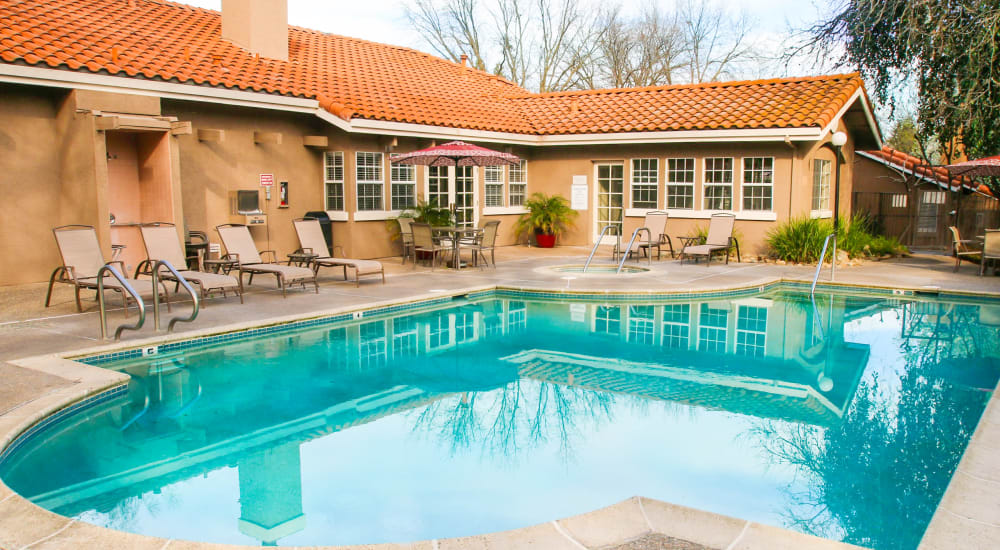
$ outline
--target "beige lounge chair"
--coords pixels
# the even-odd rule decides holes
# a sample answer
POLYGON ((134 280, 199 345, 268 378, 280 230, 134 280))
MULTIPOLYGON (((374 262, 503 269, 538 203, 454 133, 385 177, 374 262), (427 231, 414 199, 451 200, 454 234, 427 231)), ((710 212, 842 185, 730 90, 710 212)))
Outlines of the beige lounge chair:
POLYGON ((668 213, 664 211, 651 211, 646 214, 644 221, 644 227, 648 228, 651 234, 649 242, 643 242, 637 243, 638 249, 651 256, 651 248, 657 249, 657 260, 661 259, 662 250, 661 249, 662 245, 666 244, 669 248, 671 258, 675 257, 674 251, 670 237, 666 234, 666 228, 669 217, 668 213))
POLYGON ((728 213, 717 213, 712 215, 707 236, 703 244, 685 246, 680 253, 681 260, 687 257, 705 257, 709 260, 706 264, 710 266, 712 255, 717 252, 724 252, 726 259, 728 265, 729 251, 735 244, 737 254, 737 258, 740 262, 739 244, 733 236, 733 232, 736 215, 728 213))
MULTIPOLYGON (((148 257, 137 268, 135 275, 137 279, 140 273, 150 274, 155 261, 164 260, 168 262, 187 280, 198 285, 200 293, 203 298, 213 291, 221 291, 225 297, 226 290, 231 290, 235 292, 243 304, 242 281, 230 275, 202 272, 187 269, 185 254, 181 247, 176 228, 174 224, 161 222, 153 224, 147 224, 140 227, 141 234, 148 257)), ((171 272, 163 269, 158 276, 164 279, 177 281, 171 272)))
MULTIPOLYGON (((98 290, 98 272, 106 265, 117 264, 122 277, 126 277, 124 263, 118 260, 106 263, 94 227, 86 225, 67 225, 54 228, 53 232, 62 260, 62 266, 55 269, 50 277, 45 307, 49 307, 54 283, 58 282, 74 285, 76 304, 79 312, 83 311, 80 295, 81 288, 98 290)), ((128 313, 128 301, 132 298, 124 289, 117 279, 109 275, 104 275, 104 288, 118 292, 121 295, 126 317, 128 313)), ((125 279, 140 295, 152 296, 153 289, 151 280, 125 279)), ((159 291, 170 310, 169 297, 166 287, 161 282, 159 291)))
POLYGON ((955 264, 954 271, 957 272, 963 259, 971 262, 973 257, 981 256, 983 251, 975 247, 977 241, 969 240, 965 240, 961 239, 959 229, 955 226, 950 226, 949 229, 953 237, 953 254, 955 257, 955 264))
POLYGON ((370 275, 380 275, 384 285, 385 279, 383 266, 379 261, 337 257, 333 257, 328 254, 328 248, 319 221, 313 218, 300 218, 292 221, 300 244, 299 252, 318 255, 310 260, 315 267, 316 272, 321 267, 343 267, 344 281, 348 280, 348 267, 354 270, 356 286, 360 286, 360 277, 370 275))
POLYGON ((270 274, 275 275, 283 296, 286 297, 286 289, 289 284, 301 283, 304 289, 307 282, 312 282, 318 294, 318 285, 315 272, 310 268, 276 264, 277 256, 274 250, 258 251, 249 232, 247 226, 239 224, 224 224, 216 227, 227 253, 225 258, 236 262, 239 273, 239 278, 242 282, 243 273, 250 273, 248 284, 252 284, 253 274, 270 274), (272 257, 272 262, 265 262, 260 255, 269 253, 272 257))

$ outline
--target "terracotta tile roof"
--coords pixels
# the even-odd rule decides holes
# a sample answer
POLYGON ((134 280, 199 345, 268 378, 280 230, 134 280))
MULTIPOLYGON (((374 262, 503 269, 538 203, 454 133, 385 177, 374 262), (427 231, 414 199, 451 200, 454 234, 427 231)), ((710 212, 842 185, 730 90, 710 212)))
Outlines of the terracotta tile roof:
POLYGON ((533 94, 503 79, 411 49, 289 27, 289 61, 260 58, 221 38, 221 14, 163 0, 10 0, 0 3, 0 58, 4 62, 279 94, 316 99, 324 109, 343 119, 359 118, 524 134, 559 134, 702 129, 824 127, 863 82, 856 74, 819 77, 544 94, 533 94))
POLYGON ((886 146, 879 150, 862 152, 885 164, 890 164, 904 169, 943 187, 948 186, 952 188, 962 185, 968 189, 992 196, 987 186, 975 183, 971 178, 951 176, 946 168, 929 164, 919 158, 886 146))

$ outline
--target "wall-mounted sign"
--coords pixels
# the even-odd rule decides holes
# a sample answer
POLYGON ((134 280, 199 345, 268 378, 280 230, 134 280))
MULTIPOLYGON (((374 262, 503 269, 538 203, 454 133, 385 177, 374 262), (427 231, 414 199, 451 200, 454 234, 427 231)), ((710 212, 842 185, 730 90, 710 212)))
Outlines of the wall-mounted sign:
POLYGON ((275 179, 274 174, 259 174, 259 182, 261 187, 270 187, 274 185, 275 179))
POLYGON ((574 175, 572 180, 571 191, 571 208, 574 210, 588 210, 588 202, 589 192, 586 175, 574 175))

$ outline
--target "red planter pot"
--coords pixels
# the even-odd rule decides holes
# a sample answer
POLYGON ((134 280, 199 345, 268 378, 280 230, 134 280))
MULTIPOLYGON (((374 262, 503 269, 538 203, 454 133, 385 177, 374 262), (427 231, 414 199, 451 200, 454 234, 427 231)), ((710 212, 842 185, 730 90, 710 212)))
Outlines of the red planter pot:
POLYGON ((540 234, 536 234, 536 238, 537 246, 541 248, 550 248, 554 247, 556 236, 554 235, 540 234))

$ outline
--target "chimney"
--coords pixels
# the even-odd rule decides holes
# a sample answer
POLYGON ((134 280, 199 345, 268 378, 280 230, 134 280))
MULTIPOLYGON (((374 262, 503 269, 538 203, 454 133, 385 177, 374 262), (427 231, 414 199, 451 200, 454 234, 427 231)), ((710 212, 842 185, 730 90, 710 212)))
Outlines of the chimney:
POLYGON ((288 61, 288 47, 287 0, 222 0, 222 37, 232 42, 251 53, 265 57, 284 61, 288 61))
POLYGON ((462 55, 461 53, 461 64, 464 68, 467 64, 468 60, 468 55, 463 53, 462 55))

